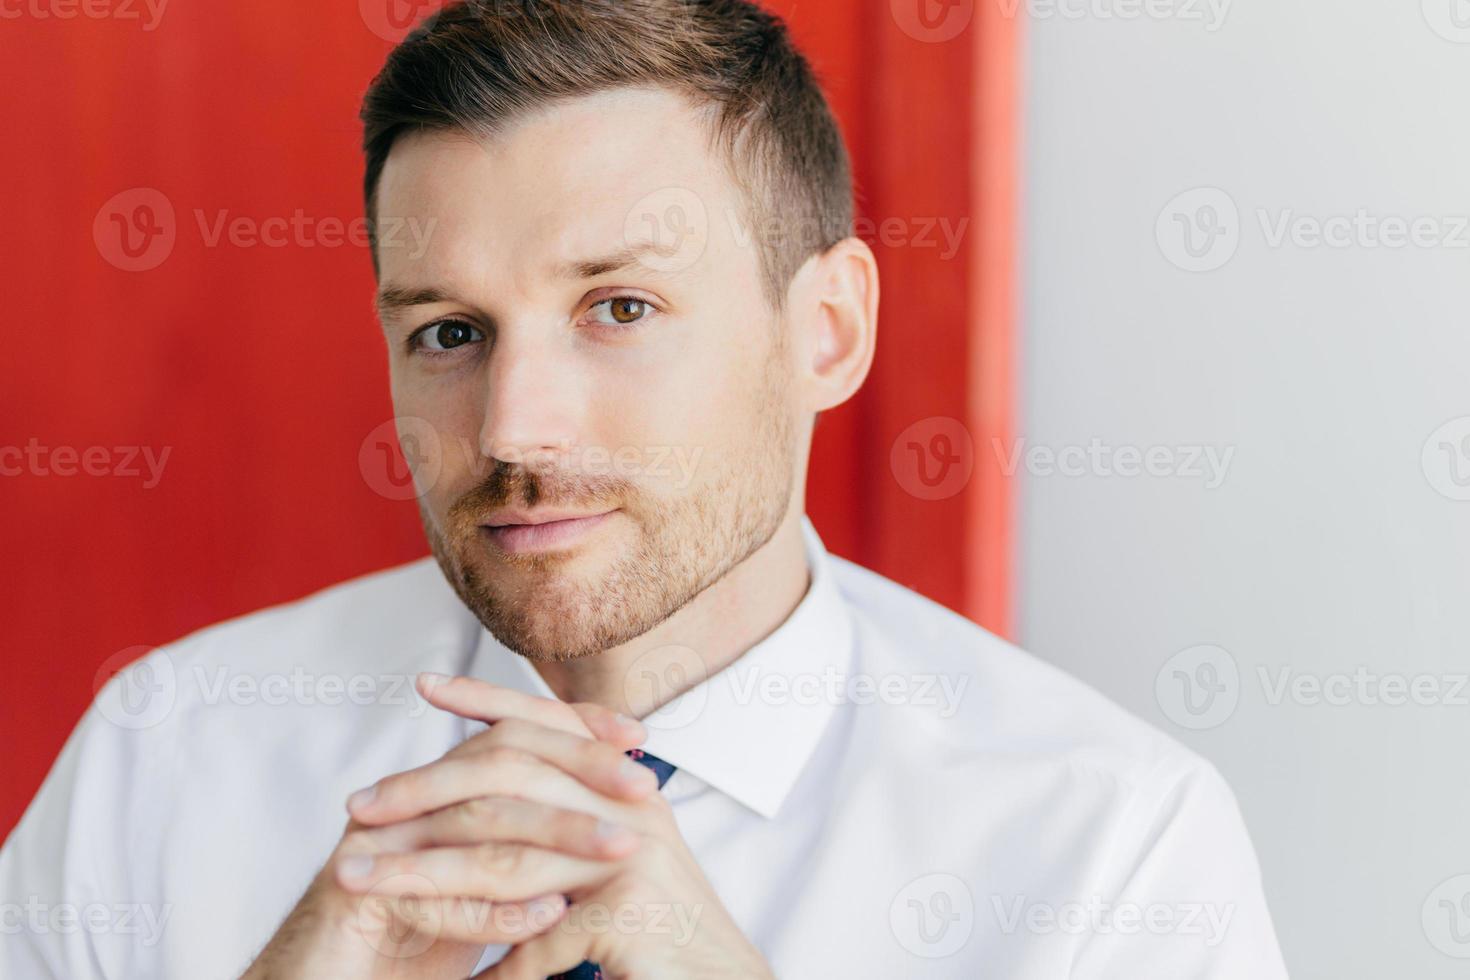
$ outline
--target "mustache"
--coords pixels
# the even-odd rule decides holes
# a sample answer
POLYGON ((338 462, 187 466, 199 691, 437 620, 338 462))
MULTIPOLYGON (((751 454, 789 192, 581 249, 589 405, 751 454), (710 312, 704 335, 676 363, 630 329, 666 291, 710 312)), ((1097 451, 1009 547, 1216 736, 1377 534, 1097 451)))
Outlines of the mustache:
POLYGON ((553 468, 534 470, 498 459, 491 471, 477 484, 452 504, 448 512, 449 523, 455 527, 475 526, 493 510, 515 504, 530 508, 538 505, 562 507, 586 507, 628 499, 634 488, 627 480, 605 475, 572 478, 556 472, 553 468))

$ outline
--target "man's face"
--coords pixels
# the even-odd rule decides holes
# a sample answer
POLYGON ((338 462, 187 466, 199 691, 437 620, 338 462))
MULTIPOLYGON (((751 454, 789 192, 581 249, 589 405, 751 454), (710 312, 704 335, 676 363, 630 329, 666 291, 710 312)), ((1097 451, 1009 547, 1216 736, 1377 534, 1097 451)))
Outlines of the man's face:
POLYGON ((797 470, 793 369, 782 326, 762 291, 760 259, 743 200, 694 109, 664 91, 622 90, 585 97, 527 117, 487 142, 445 132, 400 137, 387 159, 378 190, 380 302, 400 432, 414 431, 420 509, 433 552, 457 593, 501 643, 535 660, 564 660, 601 652, 651 630, 769 540, 788 511, 797 470), (401 217, 431 227, 426 246, 409 236, 394 246, 392 223, 401 217), (531 528, 522 522, 581 517, 531 528))

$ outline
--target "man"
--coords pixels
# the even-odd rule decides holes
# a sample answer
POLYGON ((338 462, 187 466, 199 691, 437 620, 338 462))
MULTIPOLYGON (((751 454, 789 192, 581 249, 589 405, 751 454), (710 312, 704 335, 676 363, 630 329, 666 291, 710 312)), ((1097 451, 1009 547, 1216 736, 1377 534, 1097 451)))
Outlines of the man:
POLYGON ((849 398, 865 379, 875 346, 878 275, 871 251, 853 236, 848 158, 823 96, 780 23, 743 0, 453 5, 397 47, 365 98, 366 195, 395 405, 433 557, 204 631, 152 653, 104 688, 0 858, 0 889, 18 914, 0 954, 0 973, 23 977, 633 977, 1283 977, 1251 847, 1229 789, 1209 766, 1075 682, 921 597, 826 552, 801 506, 815 417, 849 398), (424 248, 400 248, 390 229, 410 218, 433 230, 424 248))

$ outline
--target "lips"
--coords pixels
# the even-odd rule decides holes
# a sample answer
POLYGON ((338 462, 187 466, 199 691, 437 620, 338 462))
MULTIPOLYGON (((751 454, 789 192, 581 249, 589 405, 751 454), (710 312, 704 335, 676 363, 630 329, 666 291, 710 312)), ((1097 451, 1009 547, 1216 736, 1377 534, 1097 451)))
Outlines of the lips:
POLYGON ((492 513, 482 529, 493 544, 507 554, 520 554, 566 550, 575 546, 610 518, 614 511, 591 515, 581 514, 569 515, 550 511, 538 512, 517 512, 505 510, 492 513))
POLYGON ((500 508, 492 511, 482 523, 486 526, 496 527, 514 525, 536 525, 574 519, 600 516, 600 512, 592 512, 544 507, 531 510, 512 508, 500 508))

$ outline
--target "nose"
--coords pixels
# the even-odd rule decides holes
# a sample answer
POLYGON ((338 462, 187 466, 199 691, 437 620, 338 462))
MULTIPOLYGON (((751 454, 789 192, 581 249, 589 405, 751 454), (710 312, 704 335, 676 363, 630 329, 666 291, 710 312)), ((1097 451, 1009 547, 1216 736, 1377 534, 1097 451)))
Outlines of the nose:
POLYGON ((555 462, 577 443, 577 408, 582 402, 571 352, 558 345, 554 336, 538 335, 534 331, 503 330, 487 363, 488 378, 483 420, 479 435, 479 452, 488 459, 532 467, 543 467, 555 462))

